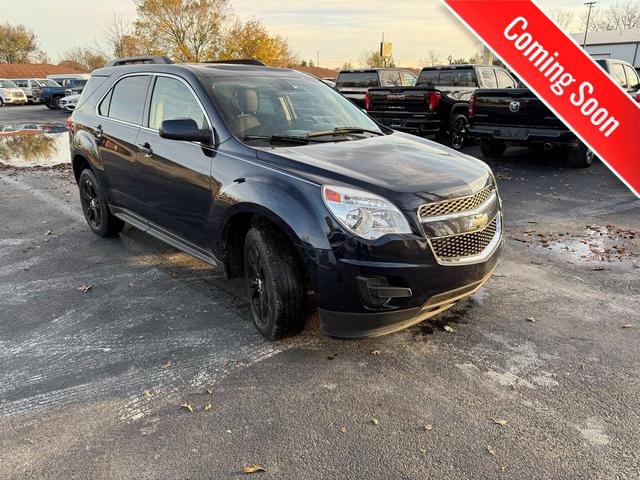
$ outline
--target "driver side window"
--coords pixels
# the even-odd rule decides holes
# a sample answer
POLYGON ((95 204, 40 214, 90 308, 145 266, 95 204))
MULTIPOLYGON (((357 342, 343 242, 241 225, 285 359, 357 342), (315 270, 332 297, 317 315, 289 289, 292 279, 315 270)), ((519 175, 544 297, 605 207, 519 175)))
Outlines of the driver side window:
POLYGON ((177 79, 159 76, 156 81, 153 92, 150 109, 149 122, 149 128, 159 130, 163 121, 187 118, 193 119, 201 130, 206 127, 205 115, 196 99, 186 85, 177 79))

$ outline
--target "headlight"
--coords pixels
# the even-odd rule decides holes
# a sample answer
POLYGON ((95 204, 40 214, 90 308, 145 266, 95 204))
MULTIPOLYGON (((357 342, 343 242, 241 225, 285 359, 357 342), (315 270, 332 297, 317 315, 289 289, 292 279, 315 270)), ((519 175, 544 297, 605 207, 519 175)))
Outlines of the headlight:
POLYGON ((410 234, 412 231, 405 217, 396 206, 384 198, 368 192, 351 188, 324 185, 322 189, 322 195, 326 206, 341 225, 351 232, 366 239, 375 240, 386 234, 410 234))

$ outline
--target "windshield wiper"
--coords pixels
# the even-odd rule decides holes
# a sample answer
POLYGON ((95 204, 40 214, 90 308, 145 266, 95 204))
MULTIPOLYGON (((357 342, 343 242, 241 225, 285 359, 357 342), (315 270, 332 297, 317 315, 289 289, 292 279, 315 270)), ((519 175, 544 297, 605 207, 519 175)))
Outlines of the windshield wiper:
POLYGON ((307 144, 311 142, 323 142, 323 140, 317 140, 304 136, 297 136, 275 135, 248 135, 243 137, 244 141, 258 140, 262 140, 267 141, 271 143, 286 143, 307 144))
POLYGON ((368 133, 378 135, 384 135, 384 133, 379 131, 364 128, 356 127, 337 127, 332 130, 324 131, 313 132, 309 132, 308 137, 310 138, 323 136, 334 135, 338 135, 352 133, 368 133))

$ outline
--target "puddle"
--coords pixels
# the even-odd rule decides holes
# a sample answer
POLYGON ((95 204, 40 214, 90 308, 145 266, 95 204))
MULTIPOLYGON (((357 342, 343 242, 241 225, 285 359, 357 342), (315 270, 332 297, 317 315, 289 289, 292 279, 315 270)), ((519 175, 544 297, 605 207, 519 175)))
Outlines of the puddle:
POLYGON ((24 123, 22 124, 0 124, 0 164, 10 167, 24 168, 39 167, 52 167, 57 165, 70 163, 69 145, 66 124, 24 123))
POLYGON ((524 237, 513 237, 517 240, 539 248, 544 248, 563 255, 569 255, 574 259, 585 262, 604 263, 629 263, 640 269, 640 231, 623 229, 610 225, 603 226, 599 225, 586 225, 581 233, 535 233, 531 231, 524 232, 524 237))

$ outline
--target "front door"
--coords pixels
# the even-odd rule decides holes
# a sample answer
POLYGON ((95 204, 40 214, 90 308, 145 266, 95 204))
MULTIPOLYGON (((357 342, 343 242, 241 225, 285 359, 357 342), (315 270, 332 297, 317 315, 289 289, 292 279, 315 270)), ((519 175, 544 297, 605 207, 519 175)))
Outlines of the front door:
POLYGON ((213 156, 212 148, 198 143, 164 139, 160 137, 158 132, 164 120, 191 118, 202 128, 211 128, 204 112, 192 89, 180 78, 169 76, 157 76, 153 88, 149 107, 148 128, 141 128, 137 141, 139 148, 138 172, 140 200, 144 206, 143 214, 147 219, 171 233, 200 247, 211 250, 211 243, 206 234, 205 226, 212 203, 212 196, 210 186, 210 175, 213 156))

